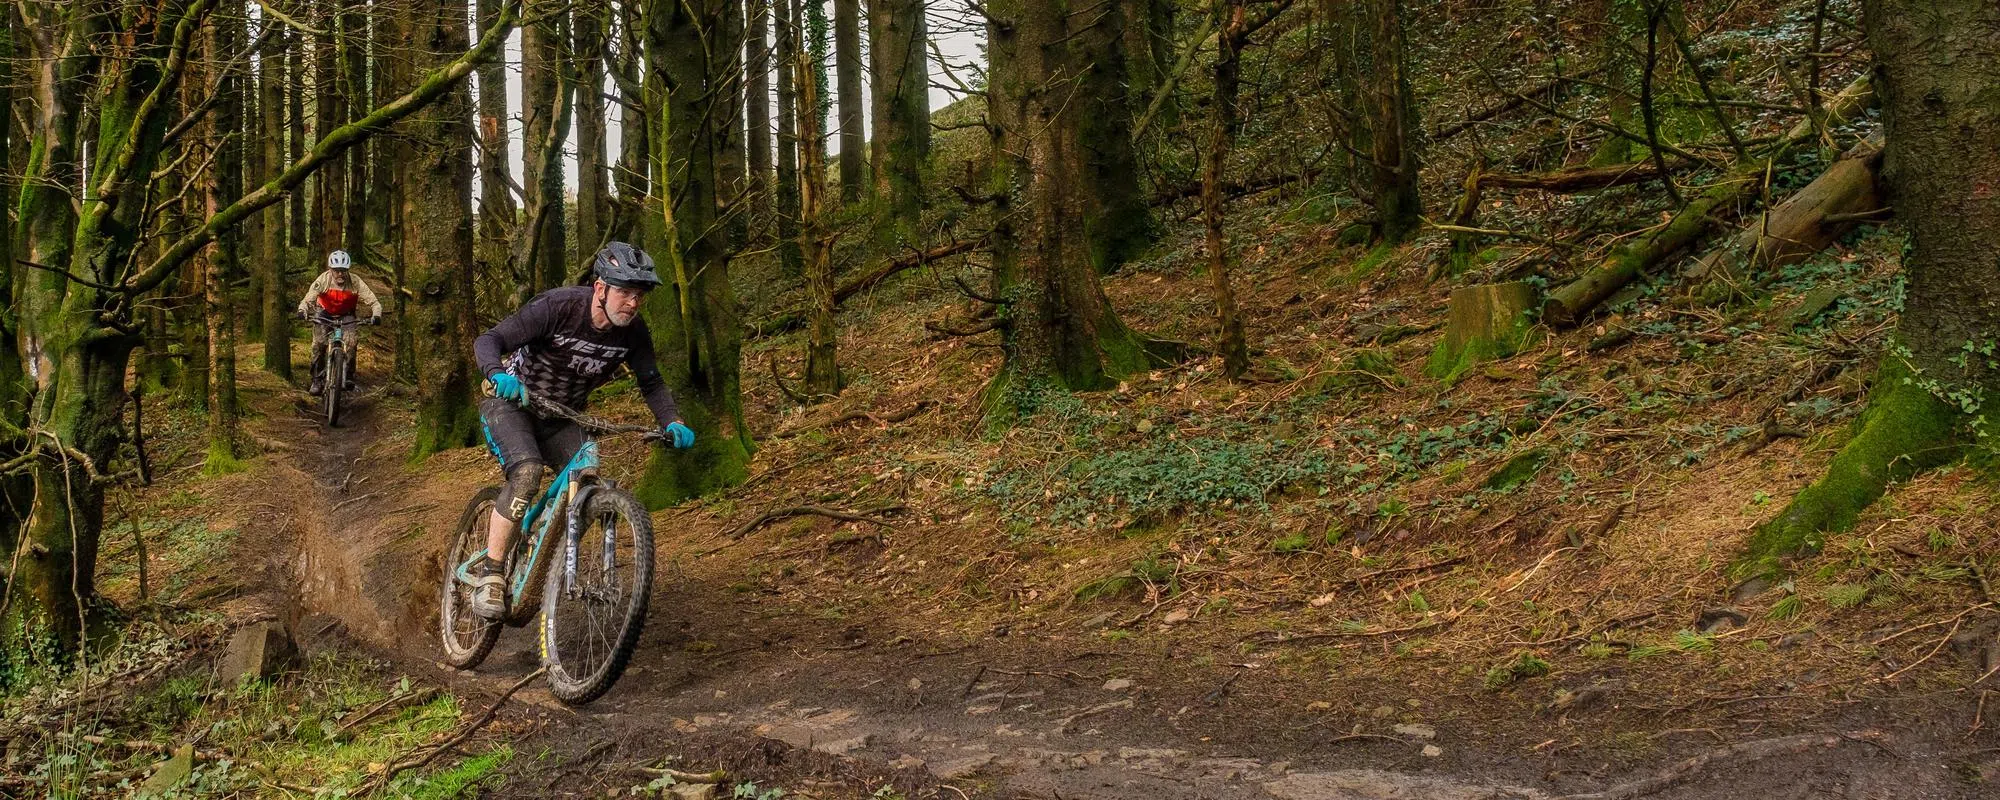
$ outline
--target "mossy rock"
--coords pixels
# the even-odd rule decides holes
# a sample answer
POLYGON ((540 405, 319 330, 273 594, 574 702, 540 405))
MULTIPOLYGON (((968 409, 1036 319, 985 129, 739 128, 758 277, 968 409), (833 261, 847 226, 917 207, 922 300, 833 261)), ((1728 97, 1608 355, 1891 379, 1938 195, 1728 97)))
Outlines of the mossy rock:
POLYGON ((1433 352, 1425 367, 1426 374, 1448 385, 1454 383, 1475 365, 1513 355, 1531 342, 1535 328, 1534 314, 1540 303, 1539 292, 1526 281, 1472 286, 1455 289, 1451 296, 1446 334, 1433 352))
POLYGON ((1550 459, 1551 454, 1546 447, 1537 447, 1515 455, 1488 476, 1482 484, 1485 489, 1497 492, 1508 492, 1526 483, 1537 475, 1550 459))

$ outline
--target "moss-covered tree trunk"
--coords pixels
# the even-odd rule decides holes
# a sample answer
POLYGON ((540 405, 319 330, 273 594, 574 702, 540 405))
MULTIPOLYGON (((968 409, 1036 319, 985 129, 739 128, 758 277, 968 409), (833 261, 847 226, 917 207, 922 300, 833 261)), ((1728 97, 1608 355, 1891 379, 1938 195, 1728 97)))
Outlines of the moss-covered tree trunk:
MULTIPOLYGON (((502 274, 509 264, 509 234, 516 222, 518 211, 509 184, 514 182, 508 150, 510 117, 507 91, 507 66, 501 58, 480 65, 477 74, 479 91, 478 108, 480 197, 478 215, 477 259, 494 275, 502 274)), ((479 26, 483 31, 500 14, 501 0, 477 0, 476 12, 479 26)))
POLYGON ((927 68, 927 36, 923 0, 868 0, 871 117, 873 132, 871 151, 875 198, 875 234, 878 245, 888 248, 920 243, 919 227, 924 204, 924 167, 929 157, 930 139, 929 78, 927 68))
MULTIPOLYGON (((99 284, 113 283, 138 246, 146 208, 144 183, 158 163, 169 103, 190 47, 199 48, 196 27, 209 8, 205 0, 138 15, 94 6, 40 6, 34 24, 42 41, 62 41, 65 32, 73 34, 68 52, 44 54, 35 82, 42 113, 28 190, 23 192, 21 208, 29 257, 99 284), (76 118, 87 95, 97 115, 90 175, 78 176, 76 166, 81 134, 76 118), (91 189, 78 203, 67 199, 80 180, 91 189)), ((125 432, 122 421, 127 363, 139 337, 104 327, 103 320, 132 321, 126 294, 91 287, 58 274, 42 273, 24 281, 24 350, 36 356, 31 445, 41 453, 32 470, 34 495, 25 532, 28 542, 15 575, 17 592, 7 600, 6 628, 30 619, 46 625, 63 651, 73 651, 100 619, 94 578, 105 487, 97 477, 110 465, 125 432)))
MULTIPOLYGON (((262 305, 264 321, 262 332, 264 351, 262 366, 268 372, 287 382, 293 381, 290 346, 291 336, 291 305, 296 299, 290 292, 287 280, 289 229, 282 209, 274 208, 264 214, 262 233, 254 259, 262 276, 261 295, 253 301, 262 305)), ((286 159, 285 143, 287 138, 285 53, 291 48, 292 38, 281 31, 272 35, 260 62, 258 108, 263 134, 255 145, 262 150, 263 170, 252 177, 257 182, 267 181, 281 169, 286 159)))
MULTIPOLYGON (((469 359, 473 334, 473 262, 472 177, 475 143, 470 92, 462 84, 413 117, 405 130, 404 148, 407 178, 402 184, 406 274, 413 295, 410 313, 400 322, 425 344, 415 355, 417 391, 413 457, 471 444, 479 426, 473 402, 476 372, 469 359)), ((446 63, 467 49, 466 0, 404 0, 411 8, 401 28, 408 44, 408 63, 424 72, 446 63)))
POLYGON ((1091 174, 1089 144, 1083 117, 1096 112, 1097 103, 1079 94, 1094 83, 1075 80, 1103 44, 1081 29, 1092 21, 1085 15, 1069 15, 1062 0, 1004 0, 988 8, 999 21, 989 26, 989 89, 995 122, 1002 132, 993 169, 1019 200, 1010 224, 995 232, 995 298, 1002 301, 1004 370, 989 387, 983 404, 995 422, 1034 408, 1041 392, 1103 389, 1114 385, 1119 377, 1161 364, 1173 349, 1138 335, 1118 319, 1099 282, 1094 246, 1085 221, 1093 205, 1092 194, 1077 177, 1091 174))
POLYGON ((862 59, 860 40, 860 0, 834 0, 834 49, 837 90, 837 120, 839 148, 839 179, 841 203, 850 205, 860 202, 870 184, 865 159, 868 138, 864 126, 862 59))
POLYGON ((712 104, 729 101, 705 89, 716 84, 722 59, 711 59, 702 34, 720 23, 722 0, 691 0, 678 4, 648 4, 645 8, 645 54, 650 68, 646 81, 653 151, 647 250, 660 263, 667 285, 649 295, 643 312, 653 334, 663 374, 680 397, 682 417, 698 436, 692 450, 655 449, 634 491, 653 509, 743 482, 754 445, 744 420, 740 378, 741 320, 729 276, 723 232, 717 228, 717 153, 724 130, 712 104))
POLYGON ((1866 408, 1824 477, 1797 495, 1779 515, 1758 528, 1737 568, 1739 574, 1769 572, 1788 554, 1819 549, 1826 531, 1845 529, 1895 481, 1957 458, 1967 444, 1992 447, 1994 403, 2000 399, 2000 262, 1993 257, 1993 243, 2000 232, 2000 102, 2000 5, 1980 0, 1870 0, 1864 4, 1864 29, 1875 55, 1874 86, 1882 101, 1886 140, 1883 175, 1890 201, 1911 236, 1903 263, 1907 279, 1903 311, 1866 408))
POLYGON ((776 61, 780 66, 776 71, 777 137, 775 193, 777 248, 782 269, 785 275, 799 275, 802 268, 802 254, 797 244, 799 228, 799 197, 797 143, 795 109, 797 98, 793 71, 785 66, 795 61, 800 38, 796 30, 800 22, 796 0, 772 0, 775 6, 776 61))
MULTIPOLYGON (((423 355, 419 353, 418 327, 408 324, 414 303, 420 301, 408 289, 416 285, 408 271, 413 257, 411 233, 406 222, 407 194, 413 173, 413 154, 407 130, 399 129, 371 137, 368 143, 372 189, 370 204, 385 203, 381 220, 382 244, 393 289, 378 295, 394 324, 380 333, 393 338, 392 379, 407 386, 417 384, 423 355)), ((384 45, 380 52, 372 89, 375 105, 382 105, 410 88, 419 67, 441 63, 417 52, 424 47, 411 26, 433 0, 376 0, 377 13, 371 23, 384 45)), ((447 92, 438 103, 451 105, 463 86, 447 92)), ((424 128, 426 123, 412 119, 411 128, 424 128)), ((427 119, 435 107, 428 107, 419 115, 427 119)))
POLYGON ((841 388, 836 356, 836 329, 834 313, 833 236, 827 223, 825 203, 826 195, 825 139, 811 59, 802 53, 794 63, 796 85, 801 88, 798 109, 798 125, 802 170, 800 206, 803 222, 800 245, 803 255, 809 322, 806 350, 805 393, 808 400, 815 402, 833 397, 841 388))
POLYGON ((516 236, 532 236, 533 246, 524 283, 537 293, 564 284, 567 270, 566 260, 565 184, 561 152, 570 127, 570 81, 565 80, 564 52, 567 48, 567 13, 538 6, 538 12, 548 17, 524 29, 522 40, 523 187, 525 191, 526 225, 542 220, 536 230, 521 230, 516 236))
MULTIPOLYGON (((239 407, 236 388, 236 312, 228 284, 238 271, 240 230, 231 230, 218 237, 203 258, 205 273, 203 292, 210 369, 205 473, 220 474, 241 470, 238 442, 239 407)), ((205 32, 204 58, 218 70, 211 85, 217 96, 204 124, 206 144, 212 153, 211 166, 203 178, 204 216, 212 216, 237 200, 241 189, 243 140, 239 132, 242 115, 243 79, 237 53, 243 46, 242 18, 230 13, 214 14, 205 32)))
MULTIPOLYGON (((18 267, 14 261, 17 229, 5 225, 9 216, 0 213, 0 423, 12 429, 24 428, 28 420, 25 406, 27 391, 15 337, 19 329, 14 287, 18 267)), ((18 66, 17 58, 33 54, 33 46, 13 25, 0 25, 0 108, 12 108, 16 99, 28 92, 15 93, 16 80, 27 84, 29 70, 18 66)), ((21 475, 0 477, 0 491, 8 501, 0 504, 0 552, 15 553, 20 544, 22 517, 18 509, 25 505, 32 484, 21 475)), ((0 121, 0 163, 11 170, 25 165, 25 145, 31 137, 26 128, 17 128, 12 120, 0 121)), ((12 598, 8 574, 0 573, 0 638, 13 633, 4 610, 12 598)), ((0 201, 12 205, 20 200, 20 172, 0 177, 0 201)), ((27 450, 31 443, 16 435, 0 439, 0 455, 11 460, 27 450)), ((9 657, 0 653, 0 667, 5 665, 9 657)))
POLYGON ((744 94, 742 41, 744 34, 743 0, 726 0, 720 11, 720 20, 711 49, 717 84, 712 88, 719 96, 713 113, 722 129, 716 155, 717 160, 719 221, 725 232, 725 249, 732 254, 745 250, 748 241, 749 227, 745 194, 748 168, 743 103, 744 94))
POLYGON ((1240 123, 1237 106, 1245 22, 1244 0, 1232 0, 1213 12, 1225 16, 1217 41, 1218 53, 1215 61, 1211 127, 1203 157, 1201 200, 1212 295, 1218 324, 1217 348, 1224 358, 1225 374, 1232 379, 1241 379, 1249 369, 1248 349, 1231 279, 1232 261, 1224 228, 1223 177, 1240 123))

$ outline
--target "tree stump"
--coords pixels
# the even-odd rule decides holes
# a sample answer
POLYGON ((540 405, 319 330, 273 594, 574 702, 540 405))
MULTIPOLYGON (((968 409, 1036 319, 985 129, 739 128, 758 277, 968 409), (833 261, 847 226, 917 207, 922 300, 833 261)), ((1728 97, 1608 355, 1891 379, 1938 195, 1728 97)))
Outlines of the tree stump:
POLYGON ((1479 363, 1512 355, 1528 342, 1534 327, 1534 313, 1541 300, 1534 286, 1525 281, 1471 286, 1455 289, 1451 295, 1445 336, 1433 352, 1426 366, 1426 374, 1448 384, 1453 383, 1468 370, 1479 363))

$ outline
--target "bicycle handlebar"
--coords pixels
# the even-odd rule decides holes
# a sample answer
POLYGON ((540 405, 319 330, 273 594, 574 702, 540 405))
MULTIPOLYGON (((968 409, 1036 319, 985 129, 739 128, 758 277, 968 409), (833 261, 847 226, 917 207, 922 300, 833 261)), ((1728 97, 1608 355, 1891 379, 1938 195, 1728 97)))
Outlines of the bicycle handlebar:
MULTIPOLYGON (((635 433, 643 434, 642 438, 651 441, 664 441, 664 435, 659 429, 649 426, 615 422, 604 418, 577 411, 557 402, 531 394, 528 399, 530 408, 573 422, 594 433, 606 435, 635 433)), ((495 396, 491 382, 487 381, 483 388, 487 397, 495 396)))

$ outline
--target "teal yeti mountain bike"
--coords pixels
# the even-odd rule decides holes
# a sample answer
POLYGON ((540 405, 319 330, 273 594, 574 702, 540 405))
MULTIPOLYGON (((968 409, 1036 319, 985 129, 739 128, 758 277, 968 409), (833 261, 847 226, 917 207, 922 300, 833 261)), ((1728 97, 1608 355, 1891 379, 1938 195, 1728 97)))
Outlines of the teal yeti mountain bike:
MULTIPOLYGON (((657 439, 656 428, 615 423, 582 414, 536 397, 531 407, 546 414, 575 421, 590 435, 526 513, 506 558, 505 625, 523 627, 540 611, 540 652, 555 698, 572 705, 587 703, 605 693, 621 675, 637 645, 646 616, 653 573, 654 547, 651 519, 637 498, 601 475, 596 434, 646 433, 657 439)), ((447 662, 466 670, 486 659, 498 640, 500 624, 471 612, 472 566, 485 555, 488 527, 501 486, 482 487, 467 505, 445 554, 441 607, 441 634, 447 662)))

